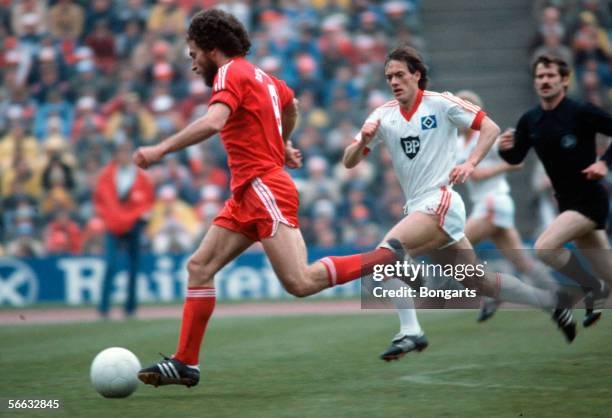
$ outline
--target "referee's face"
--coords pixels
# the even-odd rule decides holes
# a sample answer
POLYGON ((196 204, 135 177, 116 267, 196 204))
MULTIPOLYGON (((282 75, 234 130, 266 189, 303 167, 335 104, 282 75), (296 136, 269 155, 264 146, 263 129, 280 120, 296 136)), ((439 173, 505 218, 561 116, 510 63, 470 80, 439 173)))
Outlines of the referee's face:
POLYGON ((542 100, 553 100, 564 94, 569 80, 567 77, 563 78, 561 76, 558 68, 556 64, 551 64, 547 66, 540 62, 535 69, 534 82, 534 86, 537 93, 542 100))
POLYGON ((418 85, 421 75, 419 71, 415 71, 415 73, 410 72, 406 63, 402 61, 390 60, 385 67, 385 76, 388 84, 396 100, 401 104, 409 107, 412 103, 418 90, 418 85))

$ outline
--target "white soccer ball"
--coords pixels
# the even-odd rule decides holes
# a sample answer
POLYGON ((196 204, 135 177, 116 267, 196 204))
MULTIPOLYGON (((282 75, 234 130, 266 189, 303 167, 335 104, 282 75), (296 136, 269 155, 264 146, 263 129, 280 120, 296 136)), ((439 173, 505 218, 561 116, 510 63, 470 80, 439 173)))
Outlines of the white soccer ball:
POLYGON ((91 365, 90 374, 91 381, 95 390, 103 396, 109 398, 123 398, 129 396, 137 389, 138 383, 137 374, 141 367, 139 360, 132 352, 124 348, 116 347, 112 347, 104 350, 97 354, 91 365))

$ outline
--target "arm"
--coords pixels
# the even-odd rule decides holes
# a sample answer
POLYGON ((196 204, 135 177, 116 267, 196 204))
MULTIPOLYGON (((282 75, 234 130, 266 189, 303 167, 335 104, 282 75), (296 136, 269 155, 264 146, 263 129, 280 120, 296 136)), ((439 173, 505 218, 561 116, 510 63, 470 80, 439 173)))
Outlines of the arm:
POLYGON ((501 135, 499 145, 499 154, 504 160, 510 164, 520 164, 526 156, 531 146, 531 141, 526 116, 524 115, 519 121, 516 131, 507 130, 501 135))
POLYGON ((460 184, 465 182, 470 176, 476 167, 489 151, 493 145, 500 132, 498 125, 488 117, 485 117, 481 122, 479 139, 474 150, 463 164, 456 166, 451 172, 449 178, 450 182, 460 184))
POLYGON ((287 142, 296 125, 297 120, 298 116, 298 99, 293 99, 292 103, 286 106, 282 110, 281 119, 282 133, 283 139, 285 143, 287 142))
POLYGON ((231 111, 229 107, 223 103, 218 102, 212 104, 205 115, 190 124, 177 133, 166 139, 160 143, 153 146, 141 147, 134 153, 133 159, 135 164, 140 167, 146 169, 151 165, 159 161, 167 154, 181 150, 187 147, 205 140, 217 133, 222 129, 230 115, 231 111))
POLYGON ((475 181, 481 181, 493 177, 497 175, 505 172, 516 171, 522 168, 522 164, 520 165, 511 165, 507 163, 501 163, 495 166, 487 167, 477 167, 473 172, 471 178, 475 181))
POLYGON ((297 121, 298 115, 298 99, 293 99, 290 104, 286 105, 282 110, 281 118, 282 136, 283 140, 285 143, 285 164, 290 168, 300 168, 302 165, 302 155, 300 151, 293 147, 292 141, 289 140, 290 136, 294 129, 297 121))
MULTIPOLYGON (((592 126, 596 132, 602 133, 609 136, 612 136, 612 118, 608 113, 593 105, 587 103, 584 107, 585 120, 588 126, 592 126)), ((609 169, 612 165, 612 143, 600 158, 600 159, 582 171, 588 180, 599 180, 607 175, 609 169)))
POLYGON ((343 162, 344 166, 348 169, 355 167, 364 158, 367 153, 367 148, 363 141, 355 141, 347 147, 344 152, 343 158, 343 162))
POLYGON ((363 126, 360 133, 361 135, 361 139, 354 142, 346 148, 343 157, 343 163, 345 167, 349 169, 354 167, 367 155, 368 151, 367 145, 373 140, 377 133, 381 123, 380 119, 376 119, 376 121, 366 121, 363 126))

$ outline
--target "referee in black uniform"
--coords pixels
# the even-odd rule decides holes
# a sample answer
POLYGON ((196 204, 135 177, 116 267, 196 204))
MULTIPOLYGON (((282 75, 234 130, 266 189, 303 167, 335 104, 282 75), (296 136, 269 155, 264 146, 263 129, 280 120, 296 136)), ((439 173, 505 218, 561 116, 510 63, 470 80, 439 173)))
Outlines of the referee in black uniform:
POLYGON ((539 97, 539 105, 526 112, 520 119, 515 132, 507 131, 502 134, 499 146, 501 157, 511 164, 518 164, 522 162, 532 145, 551 180, 559 206, 559 215, 537 239, 535 246, 537 256, 548 265, 579 283, 586 295, 587 313, 583 325, 588 327, 600 318, 601 312, 592 310, 593 301, 600 302, 608 298, 609 290, 607 284, 612 284, 612 260, 609 242, 605 231, 609 208, 607 191, 600 181, 607 173, 612 163, 612 145, 601 158, 597 160, 595 138, 598 132, 612 137, 612 117, 596 106, 577 102, 566 97, 570 71, 567 63, 557 57, 539 56, 533 64, 534 87, 539 97), (576 255, 562 246, 571 240, 591 264, 595 277, 583 267, 576 255))

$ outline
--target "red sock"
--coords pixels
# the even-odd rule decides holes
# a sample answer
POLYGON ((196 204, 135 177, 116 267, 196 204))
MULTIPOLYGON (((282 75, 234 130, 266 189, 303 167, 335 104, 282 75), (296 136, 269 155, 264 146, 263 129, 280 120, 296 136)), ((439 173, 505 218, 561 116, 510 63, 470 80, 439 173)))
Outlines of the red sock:
POLYGON ((320 260, 323 263, 327 270, 330 287, 343 284, 355 280, 372 273, 375 264, 390 264, 397 260, 395 253, 388 249, 384 248, 379 248, 373 251, 349 256, 336 256, 326 257, 320 260))
POLYGON ((211 287, 188 287, 183 312, 180 336, 177 350, 174 357, 188 365, 197 365, 199 362, 199 354, 201 345, 208 321, 212 315, 216 300, 215 289, 211 287))

